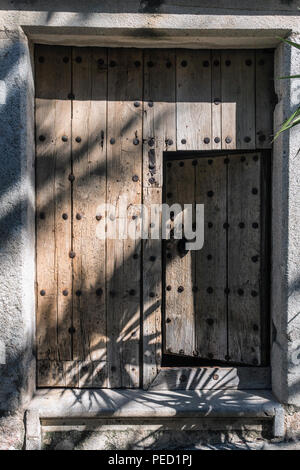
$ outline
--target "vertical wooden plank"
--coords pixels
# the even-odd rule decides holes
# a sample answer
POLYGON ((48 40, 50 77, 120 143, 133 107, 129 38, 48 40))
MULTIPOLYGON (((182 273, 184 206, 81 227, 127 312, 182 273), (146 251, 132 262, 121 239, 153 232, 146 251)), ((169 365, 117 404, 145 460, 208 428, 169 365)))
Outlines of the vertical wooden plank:
POLYGON ((187 50, 181 49, 176 52, 177 57, 176 59, 177 65, 176 69, 177 97, 177 150, 209 150, 212 148, 211 117, 211 55, 210 51, 200 50, 187 50))
POLYGON ((147 217, 145 216, 143 230, 149 235, 143 242, 143 265, 142 269, 143 275, 143 387, 148 388, 159 372, 160 368, 162 353, 162 333, 161 329, 162 317, 162 271, 161 252, 162 248, 161 235, 161 216, 162 188, 144 188, 143 193, 143 202, 144 206, 147 211, 147 217), (156 230, 160 238, 154 238, 156 230), (153 215, 151 218, 151 210, 153 215))
POLYGON ((161 187, 163 175, 163 151, 176 151, 176 118, 175 95, 175 72, 176 66, 175 51, 170 49, 144 50, 144 100, 143 139, 144 143, 143 150, 143 187, 161 187))
POLYGON ((36 46, 36 134, 37 138, 36 151, 36 182, 37 232, 37 339, 38 359, 65 360, 71 359, 72 350, 71 343, 71 338, 68 330, 71 324, 72 311, 70 297, 63 295, 67 292, 70 293, 72 288, 72 271, 69 253, 71 246, 71 192, 68 178, 71 166, 71 103, 68 99, 68 94, 71 90, 71 72, 70 47, 36 46))
MULTIPOLYGON (((74 276, 73 283, 73 323, 75 330, 73 334, 73 342, 74 358, 83 361, 93 361, 106 360, 106 302, 105 271, 106 245, 105 240, 98 238, 96 232, 98 224, 102 224, 103 220, 98 221, 98 206, 106 202, 106 106, 107 84, 107 50, 99 48, 73 48, 73 91, 74 95, 72 128, 73 172, 75 178, 73 184, 73 250, 75 254, 73 261, 74 276)), ((85 386, 92 386, 92 374, 84 374, 81 378, 81 387, 85 376, 85 386)), ((101 386, 106 386, 106 379, 101 386)))
POLYGON ((256 137, 256 148, 272 148, 271 139, 272 141, 273 128, 274 93, 274 55, 273 51, 256 50, 255 54, 256 62, 256 137))
POLYGON ((212 149, 216 150, 220 150, 222 147, 222 103, 221 96, 222 92, 221 87, 221 55, 219 51, 212 51, 211 67, 212 79, 212 129, 211 133, 212 137, 212 149))
MULTIPOLYGON (((55 174, 55 147, 52 141, 55 131, 55 103, 50 94, 55 94, 49 88, 49 84, 45 79, 55 62, 55 56, 48 48, 35 46, 36 94, 36 213, 37 247, 36 255, 37 259, 37 350, 38 358, 43 359, 48 358, 54 360, 57 356, 57 337, 56 333, 57 323, 57 288, 55 262, 55 234, 54 230, 55 220, 55 188, 53 182, 55 174), (45 64, 45 55, 47 60, 45 64)), ((44 377, 48 375, 44 366, 44 377)))
MULTIPOLYGON (((86 361, 80 361, 78 365, 79 383, 79 387, 82 388, 92 388, 93 384, 93 362, 90 360, 86 361)), ((105 384, 106 378, 107 377, 102 377, 103 383, 99 384, 99 388, 103 388, 103 384, 105 384)))
POLYGON ((226 282, 227 278, 226 255, 227 241, 226 225, 226 174, 227 160, 223 157, 215 157, 213 158, 199 158, 196 168, 196 191, 195 200, 197 204, 204 204, 204 245, 202 249, 195 252, 196 276, 194 298, 196 330, 196 350, 201 358, 220 360, 225 360, 227 353, 227 303, 226 282))
POLYGON ((108 365, 106 361, 92 361, 80 361, 78 365, 79 381, 79 388, 105 388, 105 384, 107 383, 107 367, 108 365))
MULTIPOLYGON (((116 218, 118 223, 125 216, 119 210, 120 205, 125 199, 127 209, 141 202, 142 154, 142 50, 110 49, 108 55, 108 119, 107 178, 107 201, 117 208, 116 218)), ((107 302, 107 315, 109 379, 110 387, 138 387, 140 378, 139 373, 140 304, 140 271, 137 267, 136 254, 140 260, 141 246, 140 238, 135 240, 129 239, 107 240, 107 302)))
POLYGON ((106 380, 107 382, 108 370, 108 366, 109 368, 107 361, 94 361, 93 364, 92 386, 94 388, 103 388, 103 384, 106 380))
POLYGON ((261 293, 260 268, 261 257, 260 244, 261 231, 260 214, 261 197, 260 190, 260 154, 246 154, 245 155, 231 156, 228 168, 228 221, 229 225, 228 234, 228 285, 230 292, 228 299, 228 343, 230 361, 254 365, 259 365, 261 361, 260 312, 260 297, 261 293))
POLYGON ((79 363, 76 361, 59 361, 39 360, 38 363, 37 386, 40 387, 63 388, 74 388, 83 386, 79 382, 79 363))
POLYGON ((245 51, 232 50, 230 51, 222 51, 221 55, 222 57, 221 71, 222 77, 222 149, 255 149, 255 141, 255 58, 254 51, 245 51))
POLYGON ((64 363, 63 361, 49 360, 38 360, 37 367, 37 387, 65 387, 65 380, 64 363))
POLYGON ((77 361, 39 361, 38 387, 40 387, 63 388, 75 388, 79 387, 79 378, 78 369, 79 365, 77 361))
MULTIPOLYGON (((160 50, 144 50, 144 80, 143 159, 143 182, 144 190, 143 203, 149 211, 149 217, 152 204, 161 204, 162 200, 163 168, 163 151, 176 150, 176 125, 175 84, 176 62, 175 51, 170 49, 160 50)), ((149 239, 143 241, 143 359, 143 385, 146 389, 155 377, 160 368, 162 344, 161 327, 161 306, 162 302, 161 293, 162 272, 161 251, 161 239, 149 239)), ((158 224, 160 224, 160 217, 158 217, 158 224)), ((150 232, 152 227, 147 226, 150 232)))
POLYGON ((66 388, 75 388, 79 387, 79 367, 80 363, 77 362, 79 361, 64 361, 60 366, 61 368, 62 366, 63 380, 62 382, 66 388))
POLYGON ((48 360, 39 359, 38 361, 37 359, 37 375, 36 373, 37 381, 37 387, 49 387, 50 384, 51 386, 51 380, 49 380, 50 372, 50 361, 48 360))
MULTIPOLYGON (((195 251, 189 251, 183 254, 178 251, 178 239, 171 238, 165 242, 166 249, 164 254, 165 256, 165 316, 164 320, 165 336, 165 353, 172 354, 193 355, 195 348, 195 312, 193 300, 193 287, 195 280, 194 261, 195 255, 195 251)), ((167 163, 166 174, 166 201, 169 206, 173 204, 181 204, 183 209, 183 204, 194 204, 195 196, 195 167, 191 159, 184 160, 175 160, 167 163)), ((169 223, 174 231, 174 223, 180 223, 175 215, 175 220, 169 223)), ((185 221, 184 216, 182 221, 183 225, 185 221)))

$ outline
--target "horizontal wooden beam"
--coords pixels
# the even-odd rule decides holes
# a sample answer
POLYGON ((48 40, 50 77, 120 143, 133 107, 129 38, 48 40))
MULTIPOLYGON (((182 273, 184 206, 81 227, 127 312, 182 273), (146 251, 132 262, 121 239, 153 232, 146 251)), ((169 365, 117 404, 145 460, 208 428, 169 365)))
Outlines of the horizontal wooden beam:
POLYGON ((161 370, 149 388, 151 390, 223 390, 238 389, 242 390, 265 389, 271 388, 270 367, 234 367, 230 368, 222 367, 173 367, 171 368, 162 368, 161 370))

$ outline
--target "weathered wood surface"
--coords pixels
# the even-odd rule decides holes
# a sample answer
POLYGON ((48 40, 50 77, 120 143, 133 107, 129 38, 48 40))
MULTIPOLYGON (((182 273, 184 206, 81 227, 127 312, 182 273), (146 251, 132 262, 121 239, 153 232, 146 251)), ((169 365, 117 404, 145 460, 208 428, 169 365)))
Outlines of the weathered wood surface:
MULTIPOLYGON (((161 214, 160 205, 162 201, 162 188, 144 188, 143 195, 143 203, 148 212, 149 217, 144 220, 143 232, 144 230, 150 237, 143 240, 143 256, 142 260, 143 286, 143 319, 142 328, 143 350, 143 386, 147 388, 155 378, 160 368, 162 353, 162 266, 160 230, 161 230, 161 214)), ((137 262, 140 267, 139 258, 137 262)))
POLYGON ((212 109, 211 112, 212 124, 211 122, 212 149, 217 150, 221 149, 223 140, 222 139, 222 93, 221 70, 221 53, 218 51, 212 51, 211 64, 212 69, 211 73, 212 77, 212 84, 211 105, 212 109))
POLYGON ((274 54, 270 51, 262 51, 258 50, 255 52, 256 62, 256 142, 256 149, 272 148, 273 128, 273 113, 275 104, 274 79, 274 54))
MULTIPOLYGON (((73 101, 72 138, 73 172, 75 178, 73 183, 73 243, 72 248, 75 253, 73 261, 73 323, 75 330, 73 336, 73 358, 85 361, 106 361, 106 287, 105 276, 106 242, 96 236, 97 225, 105 223, 96 219, 98 206, 106 202, 106 99, 107 77, 107 49, 79 48, 73 48, 73 92, 75 97, 73 101)), ((91 374, 87 374, 85 385, 92 384, 91 374)), ((107 385, 105 380, 102 385, 107 385)))
POLYGON ((259 365, 261 361, 260 352, 261 341, 260 330, 260 307, 261 285, 260 276, 261 246, 261 233, 260 214, 261 210, 260 173, 260 161, 262 156, 258 153, 232 156, 228 165, 228 283, 230 291, 228 298, 228 353, 231 361, 248 364, 259 365))
MULTIPOLYGON (((116 207, 116 214, 108 214, 115 221, 109 219, 108 224, 113 224, 121 219, 131 225, 133 232, 138 234, 141 214, 130 211, 126 217, 119 209, 125 203, 125 211, 133 205, 141 204, 142 156, 142 95, 143 79, 141 66, 136 66, 137 61, 142 65, 142 50, 126 50, 110 49, 108 55, 108 89, 107 182, 107 202, 116 207)), ((141 239, 137 234, 136 239, 107 239, 107 310, 109 319, 107 327, 108 345, 107 353, 109 368, 109 387, 138 387, 140 382, 139 369, 140 307, 140 273, 135 255, 140 259, 141 249, 141 239)))
POLYGON ((71 166, 71 103, 68 99, 71 83, 71 51, 70 47, 53 48, 49 46, 40 46, 36 51, 36 138, 36 178, 37 248, 37 339, 38 359, 67 360, 72 358, 71 336, 68 331, 72 321, 72 312, 70 298, 63 295, 64 291, 72 292, 72 269, 69 254, 71 247, 71 187, 68 177, 71 166), (63 219, 63 214, 67 214, 67 220, 63 219))
MULTIPOLYGON (((271 106, 273 99, 273 54, 263 51, 214 51, 113 49, 37 46, 35 54, 36 72, 37 286, 37 347, 39 360, 54 361, 47 376, 38 373, 38 383, 50 386, 58 383, 62 386, 136 387, 140 385, 140 329, 143 333, 143 378, 145 386, 149 386, 160 369, 162 349, 161 314, 162 303, 161 290, 162 263, 160 239, 141 242, 140 209, 131 206, 144 200, 147 206, 161 201, 163 181, 163 152, 176 150, 243 149, 269 148, 268 136, 272 133, 271 106), (117 206, 115 221, 121 220, 118 210, 126 195, 129 211, 126 219, 136 239, 101 241, 94 235, 97 227, 107 225, 108 230, 114 222, 109 218, 95 219, 97 205, 106 201, 117 206), (143 309, 141 321, 141 297, 143 309)), ((181 307, 185 307, 186 333, 167 336, 176 353, 218 359, 228 358, 245 363, 260 362, 261 338, 267 336, 265 329, 260 330, 258 307, 260 295, 251 297, 251 306, 240 322, 242 329, 253 327, 243 350, 240 344, 245 331, 230 338, 229 353, 224 355, 224 324, 222 287, 223 261, 220 249, 215 266, 211 269, 205 253, 225 241, 219 230, 214 236, 211 231, 204 236, 207 242, 198 254, 189 253, 174 263, 175 275, 170 271, 170 282, 178 282, 180 269, 185 273, 183 289, 173 300, 177 321, 181 307), (200 282, 195 278, 198 265, 200 278, 219 285, 209 301, 201 287, 188 298, 188 292, 200 282), (212 301, 218 306, 214 318, 212 301)), ((187 182, 180 190, 188 202, 201 196, 206 207, 205 222, 212 213, 220 225, 226 197, 216 203, 216 195, 223 192, 218 177, 211 181, 219 187, 213 197, 207 196, 208 189, 198 181, 191 185, 189 174, 181 178, 192 159, 186 159, 178 178, 187 182)), ((192 170, 194 183, 204 168, 204 161, 192 170)), ((243 230, 235 228, 227 241, 234 247, 234 239, 243 230)), ((239 180, 237 202, 247 187, 239 180)), ((236 312, 232 304, 230 322, 235 323, 236 312)), ((164 323, 165 333, 172 330, 171 322, 164 323)), ((226 169, 229 178, 229 165, 220 166, 220 174, 226 169)), ((176 293, 174 289, 163 293, 170 297, 176 293)), ((232 184, 239 179, 240 175, 232 177, 232 184)), ((253 236, 248 245, 254 249, 253 236)), ((232 261, 240 257, 235 251, 232 261)), ((257 287, 252 277, 253 290, 257 287)), ((242 301, 241 294, 235 304, 242 301)), ((246 274, 241 268, 239 275, 246 274)), ((260 270, 259 261, 255 269, 260 270)))
POLYGON ((194 252, 195 266, 195 289, 191 300, 194 304, 195 314, 196 344, 196 352, 199 357, 218 360, 225 360, 227 353, 227 296, 226 292, 227 282, 227 248, 226 244, 227 230, 223 227, 226 223, 227 199, 227 190, 226 177, 227 165, 224 157, 216 157, 212 158, 198 158, 196 168, 195 204, 204 204, 204 244, 202 249, 194 252))
POLYGON ((255 93, 255 56, 253 51, 236 51, 222 51, 221 55, 222 59, 222 143, 223 149, 255 149, 255 101, 254 97, 255 93))
POLYGON ((171 49, 160 50, 156 49, 144 51, 144 86, 143 132, 143 187, 162 187, 163 175, 163 151, 176 151, 176 92, 175 81, 176 63, 175 52, 171 49))
POLYGON ((174 213, 174 220, 169 220, 170 228, 170 239, 165 241, 165 301, 165 316, 164 320, 165 336, 165 352, 170 354, 193 355, 195 348, 195 306, 193 302, 193 287, 195 284, 195 252, 191 251, 185 252, 180 252, 179 247, 180 239, 176 238, 176 226, 186 223, 186 215, 184 210, 184 204, 189 204, 194 205, 195 197, 195 167, 191 158, 184 160, 175 160, 171 162, 167 162, 166 169, 166 201, 170 208, 174 213), (173 204, 179 204, 182 209, 177 215, 175 208, 171 208, 173 204))
POLYGON ((150 214, 151 208, 156 214, 154 226, 150 228, 150 219, 145 221, 145 232, 150 233, 158 230, 159 238, 148 238, 143 241, 143 257, 142 261, 143 283, 143 384, 146 388, 155 377, 160 367, 162 352, 162 334, 161 330, 162 314, 162 267, 160 234, 161 212, 152 205, 162 203, 163 168, 163 151, 176 151, 176 91, 175 86, 176 64, 175 50, 155 50, 144 51, 144 90, 143 123, 143 202, 150 214))
MULTIPOLYGON (((250 390, 269 389, 271 385, 270 368, 266 367, 176 367, 169 368, 163 367, 158 373, 148 389, 152 391, 159 390, 206 390, 245 389, 250 390)), ((41 360, 39 365, 40 371, 40 381, 39 386, 44 387, 48 387, 50 382, 52 387, 63 388, 67 387, 86 388, 88 383, 90 384, 88 388, 99 388, 99 375, 100 377, 100 385, 106 376, 105 363, 96 361, 86 364, 81 361, 64 361, 64 362, 41 360), (104 372, 104 377, 100 375, 104 372)))
POLYGON ((107 363, 104 361, 60 361, 38 360, 38 386, 42 387, 73 388, 105 388, 104 384, 107 382, 107 363))
POLYGON ((211 142, 212 138, 211 125, 211 55, 210 51, 200 50, 183 50, 177 50, 177 56, 176 60, 177 64, 177 74, 176 79, 177 87, 176 91, 177 107, 177 146, 178 150, 210 150, 212 146, 211 142))
POLYGON ((151 385, 150 390, 216 390, 237 389, 258 390, 271 388, 270 368, 266 367, 257 368, 249 367, 179 367, 174 367, 170 368, 162 368, 154 381, 151 385))

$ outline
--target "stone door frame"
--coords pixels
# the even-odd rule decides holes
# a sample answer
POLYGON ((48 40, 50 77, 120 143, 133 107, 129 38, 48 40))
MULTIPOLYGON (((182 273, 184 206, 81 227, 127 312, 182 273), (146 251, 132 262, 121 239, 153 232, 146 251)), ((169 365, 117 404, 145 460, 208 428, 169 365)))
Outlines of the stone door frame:
MULTIPOLYGON (((206 29, 204 35, 203 30, 193 30, 193 34, 175 30, 169 25, 164 31, 147 35, 137 27, 127 36, 111 28, 106 36, 106 28, 84 28, 84 32, 77 26, 63 28, 63 34, 60 27, 34 26, 23 27, 18 40, 10 39, 15 54, 18 58, 18 74, 21 84, 19 121, 15 130, 19 132, 19 152, 16 158, 20 167, 21 191, 20 221, 22 255, 20 251, 21 281, 21 315, 24 326, 23 353, 22 359, 28 365, 24 368, 23 387, 23 400, 30 399, 35 390, 35 363, 34 354, 35 332, 35 205, 34 197, 35 189, 34 163, 35 159, 34 118, 34 78, 33 44, 38 43, 106 46, 173 47, 215 48, 221 47, 229 49, 233 47, 232 34, 224 29, 219 31, 206 29)), ((271 305, 272 343, 271 352, 272 392, 281 403, 300 405, 300 317, 297 310, 297 268, 299 264, 299 229, 296 223, 297 207, 297 179, 300 172, 299 157, 296 152, 300 146, 299 132, 295 129, 285 133, 274 143, 272 171, 272 208, 271 305)), ((300 54, 279 41, 276 36, 289 36, 297 40, 297 36, 291 34, 290 30, 273 30, 268 33, 268 39, 261 29, 240 30, 234 42, 241 48, 245 48, 245 37, 248 38, 248 47, 262 48, 268 46, 276 45, 275 56, 275 89, 278 99, 274 112, 274 129, 278 128, 283 119, 288 116, 297 104, 297 86, 295 82, 276 80, 281 76, 299 73, 298 67, 300 54)))

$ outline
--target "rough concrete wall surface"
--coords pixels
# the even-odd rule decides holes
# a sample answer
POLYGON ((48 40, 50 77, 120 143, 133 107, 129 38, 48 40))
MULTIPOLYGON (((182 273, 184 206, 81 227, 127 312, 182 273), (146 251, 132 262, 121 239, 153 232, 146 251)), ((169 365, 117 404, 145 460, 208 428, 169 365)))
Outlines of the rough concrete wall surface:
MULTIPOLYGON (((300 139, 300 133, 299 126, 292 129, 290 133, 289 148, 289 173, 288 177, 289 181, 288 210, 288 241, 286 242, 288 247, 287 256, 288 298, 287 305, 288 314, 287 325, 288 355, 289 370, 288 379, 288 398, 287 403, 300 405, 300 311, 300 274, 299 270, 300 234, 299 226, 300 216, 300 180, 299 161, 300 139)), ((300 80, 292 80, 290 91, 290 104, 291 112, 295 111, 300 102, 300 80)), ((292 48, 289 72, 292 75, 299 74, 300 68, 300 50, 292 48)), ((300 42, 300 36, 299 34, 294 37, 299 44, 300 42)))
POLYGON ((34 193, 29 181, 32 170, 33 137, 28 130, 26 122, 29 110, 28 102, 30 90, 28 73, 30 66, 26 44, 22 41, 2 40, 0 52, 1 69, 0 78, 2 85, 2 97, 0 107, 0 126, 1 130, 0 151, 1 156, 0 175, 0 285, 0 333, 2 356, 0 367, 1 384, 0 395, 0 408, 17 409, 19 405, 22 391, 26 388, 24 370, 30 372, 30 362, 32 355, 32 346, 34 298, 33 284, 34 276, 34 253, 32 249, 32 240, 34 240, 34 219, 32 218, 34 206, 34 193), (27 143, 32 138, 30 145, 27 143))
POLYGON ((265 44, 276 45, 275 37, 280 33, 283 35, 292 30, 299 31, 299 0, 273 0, 268 2, 240 0, 207 1, 193 0, 182 0, 174 2, 170 0, 133 0, 125 2, 121 0, 112 1, 108 0, 102 1, 92 0, 83 4, 78 0, 67 2, 58 0, 22 1, 1 0, 0 28, 11 36, 20 25, 34 38, 39 37, 39 41, 52 43, 57 41, 77 45, 96 45, 100 42, 111 45, 122 44, 124 37, 131 46, 142 47, 151 39, 151 47, 172 44, 182 47, 209 47, 213 45, 217 47, 241 47, 255 47, 261 47, 262 38, 266 38, 265 44), (227 34, 227 46, 222 39, 226 30, 227 34), (80 31, 74 31, 73 27, 80 27, 80 31))
MULTIPOLYGON (((34 114, 33 105, 34 87, 32 75, 32 41, 77 44, 122 44, 140 46, 150 43, 159 47, 169 44, 190 47, 257 47, 278 46, 277 36, 292 33, 292 38, 300 42, 299 0, 273 0, 268 2, 239 0, 179 0, 175 2, 168 0, 88 1, 75 0, 69 1, 53 0, 27 1, 1 0, 0 5, 0 411, 0 448, 19 448, 23 445, 24 429, 22 409, 34 390, 34 231, 34 114)), ((299 437, 300 369, 299 233, 300 211, 299 196, 300 156, 296 154, 300 146, 300 132, 296 127, 276 141, 274 148, 273 179, 273 232, 272 249, 276 256, 272 265, 273 284, 272 289, 273 338, 272 357, 273 391, 282 402, 290 404, 286 416, 287 436, 299 437)), ((275 112, 275 129, 300 101, 300 81, 295 79, 291 84, 277 80, 276 87, 278 102, 275 112)), ((277 48, 275 77, 300 72, 300 52, 283 45, 277 48)))
POLYGON ((0 437, 0 448, 19 448, 23 446, 24 429, 23 418, 18 412, 32 386, 34 371, 33 351, 34 311, 34 221, 34 191, 30 181, 33 170, 33 135, 28 123, 31 110, 33 84, 30 79, 31 69, 27 41, 18 37, 14 39, 1 39, 0 44, 0 82, 1 86, 0 101, 0 153, 1 157, 0 172, 0 329, 0 406, 1 414, 0 437))
POLYGON ((23 421, 24 423, 24 412, 20 411, 16 413, 6 412, 0 412, 0 450, 20 450, 24 448, 24 443, 25 431, 23 421))
MULTIPOLYGON (((272 361, 273 391, 286 403, 299 405, 300 395, 300 319, 299 312, 300 296, 299 273, 299 255, 300 237, 298 227, 300 217, 299 194, 299 180, 300 174, 299 163, 300 135, 299 128, 295 127, 288 132, 282 134, 274 144, 273 157, 273 169, 272 252, 278 256, 273 256, 272 267, 273 275, 272 298, 273 334, 272 361)), ((278 129, 283 121, 295 110, 300 101, 300 89, 299 80, 290 81, 282 80, 275 80, 275 88, 278 98, 278 102, 274 115, 274 128, 278 129)), ((299 74, 300 66, 300 51, 283 44, 276 49, 275 64, 275 77, 299 74)), ((300 34, 291 37, 295 42, 300 42, 300 34)))

